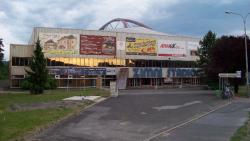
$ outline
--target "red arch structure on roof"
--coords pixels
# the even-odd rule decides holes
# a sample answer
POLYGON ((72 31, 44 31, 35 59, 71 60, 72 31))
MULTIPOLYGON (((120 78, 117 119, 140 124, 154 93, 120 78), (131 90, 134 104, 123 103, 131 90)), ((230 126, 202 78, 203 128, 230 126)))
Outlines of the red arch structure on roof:
MULTIPOLYGON (((133 20, 121 18, 116 18, 112 20, 103 25, 100 29, 99 27, 99 30, 106 30, 109 26, 113 27, 112 26, 111 24, 116 22, 120 22, 122 23, 124 28, 129 28, 129 24, 134 24, 134 25, 150 29, 153 29, 151 28, 150 27, 143 24, 139 22, 133 20)), ((115 26, 114 30, 116 28, 115 26)))

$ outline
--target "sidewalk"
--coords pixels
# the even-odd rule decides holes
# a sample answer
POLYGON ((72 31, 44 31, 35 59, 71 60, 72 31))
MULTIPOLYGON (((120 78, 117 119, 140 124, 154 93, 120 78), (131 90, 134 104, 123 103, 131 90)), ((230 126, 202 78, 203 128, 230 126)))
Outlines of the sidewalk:
POLYGON ((231 104, 200 119, 183 127, 178 128, 173 131, 169 133, 165 133, 162 135, 152 140, 153 141, 229 141, 231 136, 233 135, 236 130, 244 124, 248 117, 250 110, 250 99, 236 98, 231 104))

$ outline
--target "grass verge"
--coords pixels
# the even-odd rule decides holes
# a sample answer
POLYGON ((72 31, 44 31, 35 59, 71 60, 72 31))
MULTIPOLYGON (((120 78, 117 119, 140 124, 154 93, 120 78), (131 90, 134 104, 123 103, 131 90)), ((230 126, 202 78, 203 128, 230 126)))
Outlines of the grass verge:
POLYGON ((97 89, 92 88, 84 90, 80 89, 70 90, 61 89, 46 91, 45 94, 39 95, 31 95, 27 93, 11 94, 1 94, 0 97, 0 141, 13 140, 21 140, 22 136, 29 132, 33 131, 34 129, 38 129, 48 125, 48 124, 56 121, 70 114, 74 113, 78 111, 84 107, 90 104, 89 102, 78 107, 70 108, 71 107, 56 108, 38 109, 22 111, 11 111, 9 107, 13 104, 27 104, 47 102, 59 101, 65 98, 72 96, 77 96, 79 95, 84 96, 93 95, 97 95, 105 97, 109 96, 109 92, 97 89))
POLYGON ((237 94, 235 95, 241 97, 246 97, 246 92, 247 94, 246 90, 246 86, 239 86, 239 89, 237 94))
POLYGON ((247 122, 241 127, 238 129, 237 130, 231 138, 230 141, 250 141, 250 112, 249 114, 249 118, 247 122))

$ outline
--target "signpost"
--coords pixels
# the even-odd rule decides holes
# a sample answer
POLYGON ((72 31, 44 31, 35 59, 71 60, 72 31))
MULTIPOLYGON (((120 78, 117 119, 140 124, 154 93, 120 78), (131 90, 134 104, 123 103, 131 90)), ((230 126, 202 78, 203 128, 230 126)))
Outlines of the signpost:
POLYGON ((220 73, 218 74, 219 78, 219 90, 223 90, 223 88, 226 82, 227 83, 228 82, 228 78, 241 78, 241 71, 236 71, 236 73, 220 73))

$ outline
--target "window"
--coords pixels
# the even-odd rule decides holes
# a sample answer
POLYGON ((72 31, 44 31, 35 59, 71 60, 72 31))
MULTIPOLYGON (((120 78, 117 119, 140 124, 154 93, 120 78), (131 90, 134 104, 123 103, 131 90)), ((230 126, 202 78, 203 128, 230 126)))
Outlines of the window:
POLYGON ((26 77, 23 75, 12 75, 12 79, 24 79, 26 77))
POLYGON ((12 66, 28 66, 30 64, 31 60, 31 58, 29 57, 12 57, 12 66))
POLYGON ((190 53, 191 56, 198 56, 198 54, 197 50, 191 50, 190 53))

